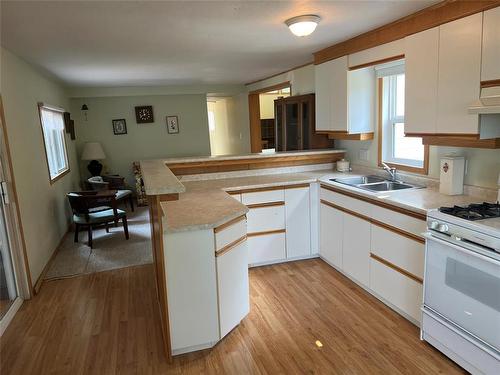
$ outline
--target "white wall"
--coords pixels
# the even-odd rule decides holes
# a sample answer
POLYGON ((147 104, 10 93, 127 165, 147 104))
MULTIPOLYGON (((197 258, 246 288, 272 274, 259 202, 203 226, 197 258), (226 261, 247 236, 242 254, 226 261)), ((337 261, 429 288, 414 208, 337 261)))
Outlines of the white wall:
MULTIPOLYGON (((208 128, 206 94, 192 94, 190 95, 165 95, 77 98, 71 99, 71 112, 75 121, 78 155, 81 155, 84 143, 96 141, 102 144, 106 157, 102 162, 105 168, 103 172, 120 174, 125 177, 131 186, 135 186, 132 171, 132 162, 144 159, 174 157, 181 156, 210 155, 210 146, 208 128), (153 105, 154 123, 144 124, 137 124, 135 117, 135 107, 141 105, 153 105), (169 114, 178 116, 180 134, 168 134, 166 126, 166 118, 169 114), (124 135, 114 135, 112 125, 112 119, 125 119, 128 133, 124 135), (88 104, 88 121, 85 122, 80 110, 83 103, 88 104)), ((89 174, 86 168, 87 162, 80 162, 82 178, 88 178, 89 174)))
POLYGON ((247 91, 253 91, 268 87, 285 82, 290 81, 291 85, 291 91, 292 95, 301 95, 315 92, 314 65, 311 64, 279 75, 247 86, 247 91))
POLYGON ((65 91, 60 85, 45 77, 19 58, 2 48, 1 53, 1 93, 4 105, 7 130, 19 203, 20 213, 27 250, 28 261, 32 280, 36 281, 68 228, 71 215, 65 194, 70 191, 78 189, 79 173, 75 149, 75 142, 66 137, 71 172, 50 185, 38 111, 37 102, 42 102, 69 109, 69 103, 65 91))

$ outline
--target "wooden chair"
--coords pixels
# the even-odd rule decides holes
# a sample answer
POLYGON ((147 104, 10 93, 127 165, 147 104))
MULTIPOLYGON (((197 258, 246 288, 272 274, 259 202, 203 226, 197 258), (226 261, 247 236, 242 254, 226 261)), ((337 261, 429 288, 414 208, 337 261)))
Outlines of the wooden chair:
POLYGON ((81 227, 87 227, 88 233, 88 246, 92 249, 92 231, 94 227, 104 225, 107 233, 109 233, 109 223, 114 223, 116 227, 120 218, 122 221, 126 240, 129 239, 128 225, 127 223, 126 212, 117 208, 116 190, 110 190, 108 191, 89 191, 71 192, 67 194, 69 202, 73 212, 73 220, 75 224, 75 229, 74 242, 78 242, 79 231, 81 227))

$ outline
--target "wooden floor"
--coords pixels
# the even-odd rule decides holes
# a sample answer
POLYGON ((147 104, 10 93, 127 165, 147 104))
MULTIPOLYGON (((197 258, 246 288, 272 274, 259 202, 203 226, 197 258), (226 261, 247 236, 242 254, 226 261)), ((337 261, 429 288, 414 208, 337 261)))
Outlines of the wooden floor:
POLYGON ((35 300, 25 302, 0 341, 1 374, 272 374, 453 374, 462 373, 461 369, 427 344, 420 341, 418 329, 320 260, 316 259, 258 268, 250 270, 251 300, 251 311, 248 317, 220 343, 212 350, 176 357, 172 364, 167 364, 163 354, 155 296, 152 264, 45 283, 35 300), (323 344, 322 348, 316 345, 317 339, 323 344))

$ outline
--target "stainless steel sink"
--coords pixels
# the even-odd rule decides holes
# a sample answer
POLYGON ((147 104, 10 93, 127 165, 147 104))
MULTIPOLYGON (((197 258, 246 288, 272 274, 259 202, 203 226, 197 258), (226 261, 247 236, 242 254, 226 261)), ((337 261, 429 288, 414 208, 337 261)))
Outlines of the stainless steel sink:
POLYGON ((353 177, 339 178, 331 179, 331 181, 374 192, 388 192, 400 190, 411 189, 423 188, 420 186, 404 183, 399 181, 395 181, 387 180, 378 176, 359 176, 357 177, 353 177))

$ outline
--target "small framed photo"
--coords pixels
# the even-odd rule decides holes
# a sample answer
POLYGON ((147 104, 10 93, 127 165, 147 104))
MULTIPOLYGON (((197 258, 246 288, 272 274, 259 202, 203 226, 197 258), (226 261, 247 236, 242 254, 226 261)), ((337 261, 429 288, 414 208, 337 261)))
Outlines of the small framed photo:
POLYGON ((178 120, 178 116, 168 116, 166 117, 167 129, 169 134, 175 134, 179 133, 179 127, 178 120))
POLYGON ((112 121, 113 127, 113 131, 115 135, 122 135, 127 134, 126 120, 124 119, 115 119, 113 120, 112 121))
POLYGON ((136 121, 138 124, 145 123, 154 123, 153 107, 149 105, 146 106, 136 106, 135 109, 136 117, 136 121))

